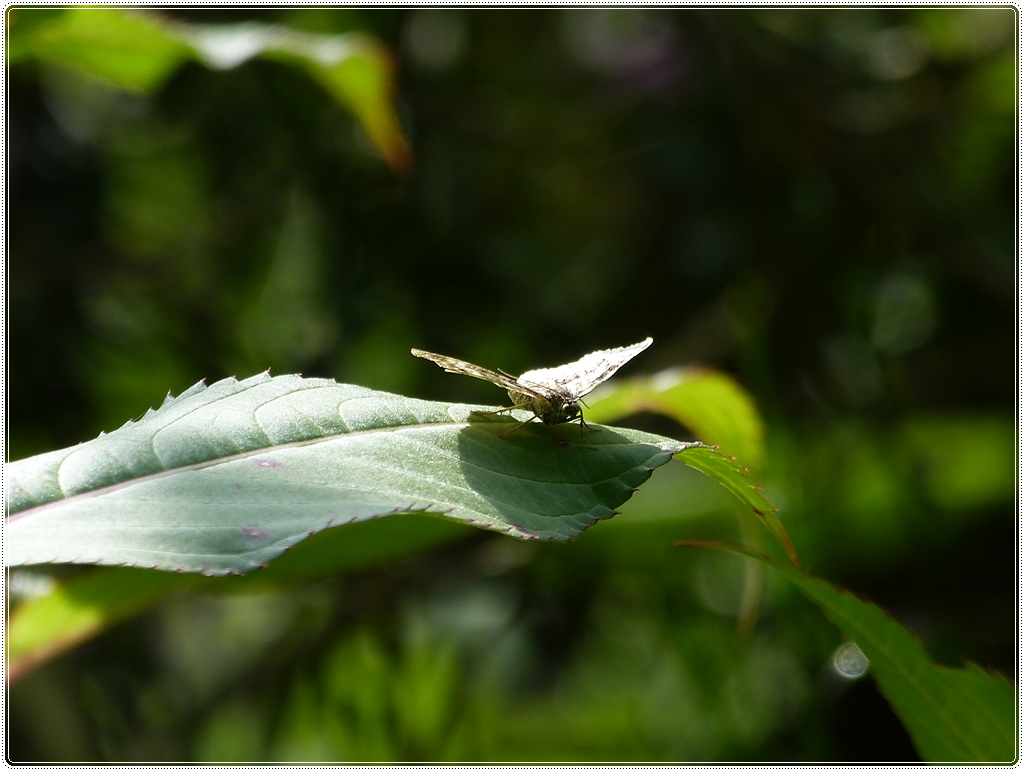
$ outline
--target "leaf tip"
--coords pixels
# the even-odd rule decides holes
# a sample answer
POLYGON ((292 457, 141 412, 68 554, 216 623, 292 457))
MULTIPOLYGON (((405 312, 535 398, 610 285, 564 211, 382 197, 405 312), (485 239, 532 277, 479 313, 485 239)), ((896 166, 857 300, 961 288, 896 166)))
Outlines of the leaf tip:
POLYGON ((783 546, 786 553, 795 567, 801 568, 796 551, 791 542, 787 542, 783 544, 783 546))

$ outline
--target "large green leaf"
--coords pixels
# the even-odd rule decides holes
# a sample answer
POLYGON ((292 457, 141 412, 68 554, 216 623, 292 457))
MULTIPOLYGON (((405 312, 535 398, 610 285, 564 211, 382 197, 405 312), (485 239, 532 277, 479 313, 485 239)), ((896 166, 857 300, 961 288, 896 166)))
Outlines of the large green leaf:
POLYGON ((881 691, 905 726, 922 758, 931 763, 1010 763, 1017 757, 1017 694, 1012 685, 1001 675, 984 671, 973 664, 957 669, 934 664, 917 638, 877 606, 782 562, 736 547, 718 543, 682 542, 679 545, 698 545, 729 549, 758 560, 792 583, 806 596, 821 607, 830 620, 854 641, 870 662, 870 669, 881 691))
POLYGON ((613 513, 651 473, 677 453, 699 446, 626 429, 583 431, 578 425, 528 426, 507 434, 515 419, 476 412, 472 406, 421 401, 326 380, 264 374, 244 381, 224 380, 208 388, 201 383, 136 421, 78 446, 8 464, 5 557, 10 566, 55 562, 130 565, 217 575, 247 572, 263 565, 306 537, 330 526, 416 512, 449 518, 527 539, 566 540, 613 513))
MULTIPOLYGON (((228 379, 209 388, 199 385, 141 419, 93 442, 8 465, 8 511, 19 512, 7 525, 8 563, 61 560, 60 550, 77 549, 76 561, 110 562, 114 553, 140 564, 154 564, 138 557, 139 543, 208 544, 160 565, 168 569, 222 571, 225 559, 254 561, 247 537, 236 552, 217 552, 219 569, 209 563, 208 543, 230 541, 224 530, 277 533, 285 543, 325 524, 307 521, 307 482, 327 476, 316 497, 321 504, 325 487, 333 486, 337 505, 365 504, 368 489, 379 495, 388 478, 400 488, 411 483, 420 492, 425 479, 407 473, 417 469, 441 488, 455 478, 444 494, 468 497, 477 506, 501 508, 501 496, 538 501, 544 517, 555 516, 568 502, 591 513, 594 499, 606 501, 593 515, 605 517, 630 490, 609 480, 623 462, 637 485, 672 454, 710 475, 758 512, 772 509, 736 463, 709 448, 621 430, 582 434, 578 426, 528 427, 502 438, 497 437, 516 423, 473 412, 470 406, 422 402, 327 381, 262 375, 241 383, 228 379), (212 500, 207 481, 193 488, 200 499, 189 501, 188 484, 174 483, 177 499, 151 505, 143 488, 127 496, 116 508, 107 508, 104 496, 130 487, 184 473, 194 479, 232 459, 244 461, 245 493, 231 483, 226 500, 212 500), (261 451, 298 443, 311 447, 334 439, 364 442, 326 452, 323 463, 292 469, 297 479, 251 470, 283 470, 261 451), (494 452, 467 474, 450 449, 453 435, 457 452, 487 447, 494 452), (403 445, 415 457, 402 474, 391 473, 389 463, 374 464, 386 447, 400 448, 387 461, 400 459, 403 445), (240 519, 256 500, 273 502, 274 522, 240 519), (645 444, 636 459, 619 441, 625 437, 645 444), (395 437, 395 431, 430 430, 426 440, 395 437), (91 519, 78 520, 76 502, 87 500, 91 519), (566 481, 596 475, 605 481, 577 485, 566 481), (18 548, 32 549, 36 557, 15 557, 18 548), (522 474, 525 467, 531 478, 517 480, 506 473, 522 474), (192 512, 192 528, 180 510, 192 512), (510 451, 507 469, 499 456, 510 451), (533 455, 536 468, 522 462, 533 455), (454 414, 468 419, 453 423, 454 414)), ((17 606, 9 628, 8 653, 11 672, 16 676, 178 589, 195 585, 194 575, 115 569, 100 569, 62 583, 52 594, 17 606)), ((215 586, 226 589, 237 584, 304 580, 363 568, 469 534, 457 521, 410 514, 330 528, 275 559, 266 569, 215 586)), ((512 535, 560 538, 569 531, 542 534, 513 528, 512 535)), ((262 541, 261 560, 284 548, 280 541, 269 550, 262 541)), ((590 520, 570 517, 573 533, 590 520)), ((389 499, 377 513, 390 512, 395 502, 389 499)), ((448 512, 465 522, 476 515, 448 512)), ((512 511, 510 528, 525 511, 512 511)), ((332 525, 350 521, 347 517, 334 517, 332 525)))
POLYGON ((7 55, 9 64, 31 58, 92 75, 115 87, 137 92, 150 92, 160 87, 185 61, 196 60, 215 70, 235 67, 255 57, 283 60, 303 68, 356 117, 372 142, 391 167, 400 171, 411 164, 411 154, 394 108, 394 61, 387 48, 373 37, 356 32, 337 35, 307 33, 281 26, 254 22, 215 25, 177 23, 143 10, 118 8, 76 7, 65 9, 12 8, 7 55))

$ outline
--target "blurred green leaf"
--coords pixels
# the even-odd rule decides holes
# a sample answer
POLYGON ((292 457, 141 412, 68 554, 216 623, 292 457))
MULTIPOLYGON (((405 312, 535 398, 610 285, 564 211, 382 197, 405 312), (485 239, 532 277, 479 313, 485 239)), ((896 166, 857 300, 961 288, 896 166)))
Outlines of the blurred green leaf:
POLYGON ((317 81, 342 104, 349 108, 359 121, 367 135, 391 167, 397 171, 406 171, 412 165, 412 154, 393 106, 394 96, 394 63, 381 47, 372 48, 368 47, 364 53, 333 64, 326 64, 311 58, 305 61, 306 68, 317 81))
POLYGON ((201 728, 195 741, 195 761, 206 764, 250 763, 262 757, 267 734, 266 720, 259 709, 260 705, 245 697, 240 697, 216 710, 201 728))
POLYGON ((387 651, 371 633, 363 631, 346 641, 332 652, 321 673, 322 690, 305 681, 299 681, 286 702, 282 727, 273 758, 280 762, 340 761, 393 763, 400 759, 391 735, 388 717, 391 676, 387 651))
POLYGON ((695 447, 675 456, 685 464, 708 475, 715 479, 753 510, 782 546, 794 564, 798 563, 796 551, 785 529, 775 513, 776 509, 764 496, 761 490, 746 474, 746 470, 731 459, 707 447, 695 447))
POLYGON ((437 639, 425 628, 399 635, 398 645, 383 646, 375 633, 365 628, 340 641, 328 657, 315 682, 298 681, 287 698, 272 756, 275 760, 293 762, 394 762, 444 759, 460 719, 463 674, 457 650, 451 643, 437 639))
POLYGON ((30 35, 34 34, 37 27, 51 25, 59 17, 67 13, 70 9, 58 7, 10 8, 7 15, 8 31, 6 51, 7 63, 12 64, 31 56, 30 35))
POLYGON ((358 119, 365 132, 392 169, 403 172, 411 165, 412 157, 394 108, 394 62, 387 49, 373 37, 359 33, 328 35, 309 33, 282 27, 248 22, 234 25, 176 25, 175 29, 192 45, 202 60, 215 69, 233 67, 256 55, 300 65, 358 119))
POLYGON ((948 60, 973 59, 993 52, 1013 38, 1016 18, 1012 7, 969 7, 965 8, 931 8, 920 11, 916 18, 927 36, 929 47, 935 56, 948 60))
POLYGON ((409 516, 368 521, 326 531, 308 539, 276 560, 264 570, 244 576, 205 581, 195 575, 119 567, 103 567, 68 580, 46 595, 19 605, 9 619, 7 648, 9 681, 16 681, 43 663, 161 600, 172 592, 188 588, 229 590, 309 580, 363 569, 467 536, 471 531, 458 524, 426 517, 409 516))
POLYGON ((117 86, 133 91, 144 92, 154 90, 183 62, 194 55, 190 47, 169 33, 157 17, 132 10, 112 8, 74 7, 62 13, 33 18, 36 9, 19 9, 11 26, 11 50, 8 61, 15 61, 30 56, 49 63, 71 67, 102 78, 117 86))
POLYGON ((394 171, 404 171, 413 160, 394 108, 394 62, 386 47, 371 36, 360 33, 320 35, 255 22, 227 25, 187 24, 167 21, 155 14, 134 9, 75 7, 60 13, 19 8, 12 20, 8 62, 14 63, 30 57, 99 77, 118 87, 137 92, 155 91, 186 60, 197 59, 213 69, 230 69, 258 56, 285 61, 302 67, 358 119, 368 137, 394 171))
POLYGON ((758 560, 792 583, 806 596, 821 607, 829 619, 854 641, 870 662, 870 669, 882 692, 904 724, 921 756, 930 763, 1012 763, 1016 756, 1016 693, 1012 685, 999 674, 986 672, 971 663, 958 670, 934 664, 917 638, 878 607, 820 579, 812 577, 786 564, 736 546, 709 542, 680 542, 680 545, 699 545, 735 551, 758 560))
POLYGON ((667 370, 652 376, 635 377, 607 384, 587 397, 587 419, 606 424, 630 414, 643 411, 666 415, 678 421, 693 431, 701 441, 718 446, 722 452, 735 456, 743 463, 754 469, 762 468, 765 460, 764 439, 764 425, 751 396, 727 374, 704 368, 682 368, 667 370))
MULTIPOLYGON (((127 565, 223 575, 254 570, 312 534, 329 527, 392 514, 428 513, 529 539, 566 540, 613 513, 652 472, 675 454, 698 446, 626 429, 600 429, 583 436, 580 426, 526 427, 508 434, 516 420, 474 412, 474 407, 416 400, 325 380, 286 376, 273 378, 265 373, 245 381, 223 380, 208 388, 201 383, 114 432, 77 446, 8 464, 8 510, 5 545, 7 565, 64 562, 127 565)), ((712 464, 713 452, 704 448, 701 469, 731 486, 738 471, 712 464)))
MULTIPOLYGON (((680 368, 667 370, 652 376, 636 377, 605 385, 587 397, 587 418, 597 422, 609 422, 642 411, 657 413, 673 418, 689 428, 702 440, 756 468, 764 464, 764 425, 751 396, 728 375, 704 368, 680 368)), ((776 509, 747 475, 747 469, 725 456, 708 448, 695 448, 689 454, 676 456, 684 463, 714 478, 753 510, 796 564, 797 556, 788 534, 776 515, 776 509)))
POLYGON ((1016 431, 1012 420, 997 416, 956 415, 909 418, 902 428, 902 438, 918 476, 923 480, 926 493, 933 503, 942 509, 954 510, 1012 499, 1015 487, 1016 431))
POLYGON ((7 674, 9 682, 16 681, 44 662, 99 633, 103 629, 138 612, 172 592, 194 584, 199 578, 192 575, 118 568, 110 568, 92 572, 69 580, 45 596, 19 605, 9 617, 7 633, 7 674))
POLYGON ((974 89, 980 100, 992 110, 1007 115, 1015 114, 1017 103, 1016 97, 1017 55, 1011 48, 978 70, 974 79, 974 89))

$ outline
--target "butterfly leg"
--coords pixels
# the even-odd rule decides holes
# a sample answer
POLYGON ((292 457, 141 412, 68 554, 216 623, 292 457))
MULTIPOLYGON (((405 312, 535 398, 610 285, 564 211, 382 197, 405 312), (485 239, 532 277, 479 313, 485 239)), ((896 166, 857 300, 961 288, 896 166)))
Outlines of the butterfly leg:
POLYGON ((584 419, 582 414, 580 414, 581 437, 583 440, 584 444, 590 448, 596 450, 597 448, 590 444, 589 440, 586 437, 585 431, 599 431, 602 429, 589 426, 584 419))
POLYGON ((513 410, 520 409, 524 409, 528 408, 524 405, 512 405, 506 407, 497 409, 492 412, 488 412, 487 414, 500 414, 505 412, 509 412, 513 410))
POLYGON ((499 435, 498 438, 503 438, 516 431, 522 428, 529 423, 537 419, 537 415, 528 420, 520 423, 515 427, 499 435))

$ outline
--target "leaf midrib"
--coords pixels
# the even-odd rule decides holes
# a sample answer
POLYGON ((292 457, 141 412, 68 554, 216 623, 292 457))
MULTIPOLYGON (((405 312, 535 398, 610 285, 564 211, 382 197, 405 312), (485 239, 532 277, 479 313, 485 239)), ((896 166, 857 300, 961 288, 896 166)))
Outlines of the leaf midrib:
MULTIPOLYGON (((979 761, 984 761, 985 757, 983 752, 965 735, 959 730, 957 722, 951 718, 949 714, 931 695, 918 678, 912 675, 908 669, 901 665, 899 658, 868 629, 864 628, 858 621, 841 610, 832 609, 834 614, 844 619, 852 627, 858 629, 860 634, 879 650, 893 667, 904 676, 907 681, 924 700, 940 715, 943 722, 950 730, 979 761)), ((950 746, 948 742, 944 741, 945 745, 950 746)), ((940 735, 941 731, 935 734, 940 735)))
MULTIPOLYGON (((363 429, 279 444, 272 444, 256 449, 206 460, 191 464, 166 468, 162 471, 125 480, 110 485, 65 496, 60 499, 31 507, 7 516, 4 521, 10 522, 28 513, 36 513, 51 507, 63 505, 68 502, 104 494, 136 484, 161 478, 173 474, 213 467, 222 464, 279 450, 308 446, 352 436, 443 426, 471 425, 463 422, 421 423, 408 425, 375 427, 371 429, 363 429)), ((55 472, 59 485, 60 468, 70 455, 62 459, 55 472)))
MULTIPOLYGON (((28 515, 33 515, 77 501, 108 494, 135 485, 163 478, 170 475, 209 468, 243 459, 281 450, 310 446, 331 441, 337 441, 350 437, 361 437, 378 433, 392 433, 453 427, 466 428, 474 425, 467 421, 451 421, 408 424, 395 426, 385 426, 363 429, 297 441, 270 445, 256 449, 166 469, 162 471, 125 480, 110 485, 65 496, 59 499, 30 507, 6 516, 4 522, 12 523, 28 515)), ((70 455, 62 459, 55 472, 59 484, 61 467, 70 455)), ((613 442, 602 446, 614 447, 634 443, 628 442, 613 442)), ((554 483, 547 480, 525 480, 541 483, 554 483)), ((524 478, 505 475, 520 481, 524 478)))

